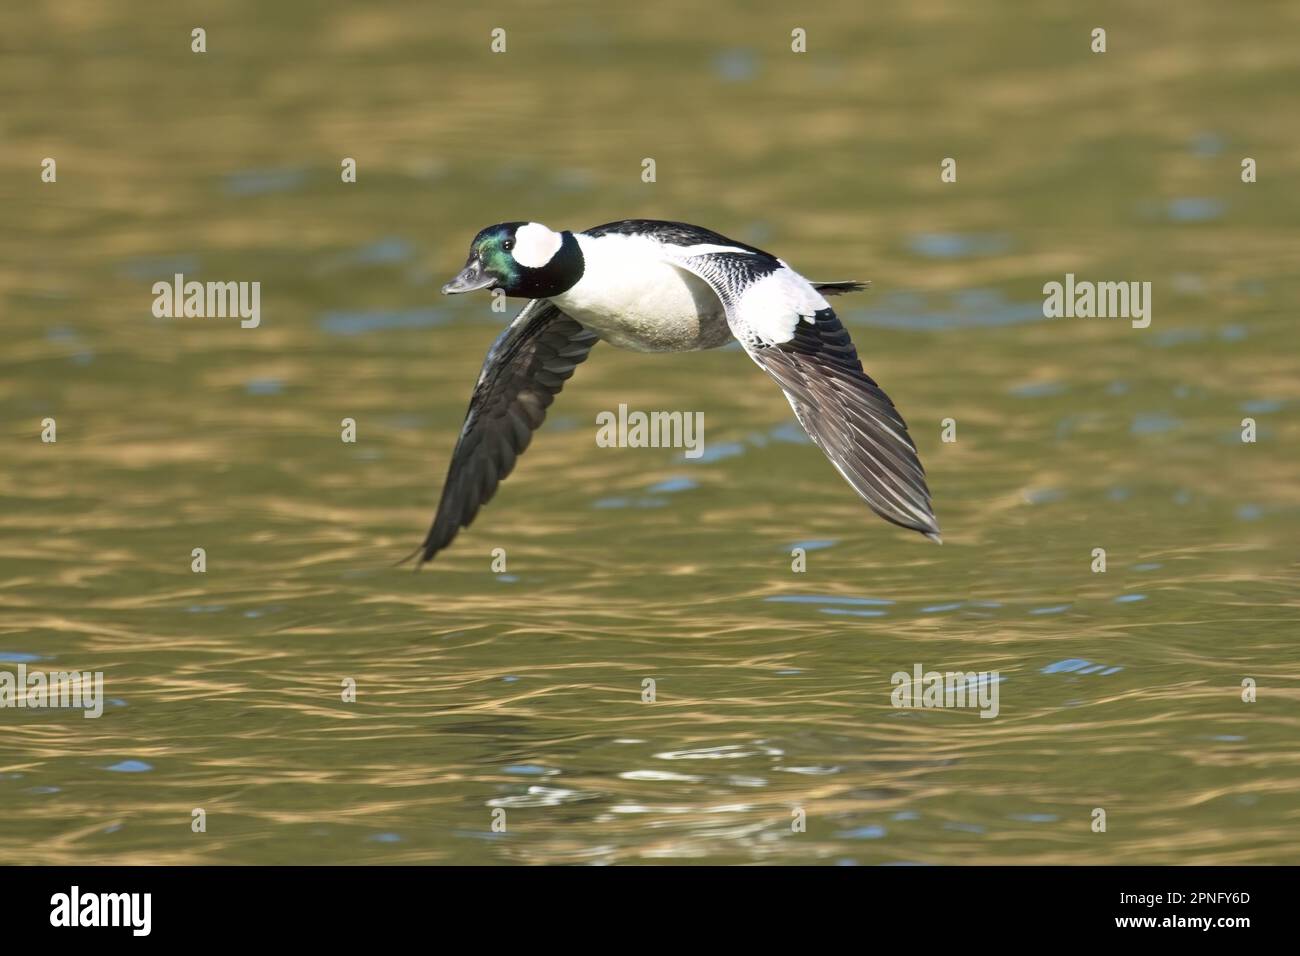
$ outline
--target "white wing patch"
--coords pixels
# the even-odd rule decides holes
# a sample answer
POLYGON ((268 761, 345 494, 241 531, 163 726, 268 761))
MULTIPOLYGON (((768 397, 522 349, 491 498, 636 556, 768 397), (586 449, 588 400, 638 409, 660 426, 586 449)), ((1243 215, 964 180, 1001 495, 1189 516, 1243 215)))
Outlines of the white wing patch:
MULTIPOLYGON (((734 256, 760 256, 752 250, 714 244, 699 244, 685 247, 663 247, 669 259, 706 281, 722 301, 733 333, 747 347, 752 344, 777 345, 791 340, 801 318, 814 323, 816 312, 831 308, 824 297, 802 276, 790 268, 783 260, 777 259, 780 269, 753 278, 762 267, 757 263, 753 269, 738 263, 734 256)), ((759 261, 773 261, 765 256, 759 261)))
POLYGON ((512 253, 516 262, 528 268, 540 268, 548 263, 562 245, 563 237, 542 224, 533 221, 515 230, 515 246, 512 253))
POLYGON ((785 343, 793 338, 797 324, 801 319, 814 323, 816 312, 830 307, 822 295, 816 291, 808 281, 787 266, 759 279, 744 289, 734 303, 734 321, 753 332, 760 340, 770 345, 785 343))

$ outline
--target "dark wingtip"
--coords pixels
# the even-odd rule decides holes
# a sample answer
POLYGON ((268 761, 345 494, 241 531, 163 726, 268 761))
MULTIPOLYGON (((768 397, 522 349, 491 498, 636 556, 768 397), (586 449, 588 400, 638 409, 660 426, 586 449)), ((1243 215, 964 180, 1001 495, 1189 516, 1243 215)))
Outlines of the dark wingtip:
POLYGON ((427 551, 427 545, 422 543, 411 552, 392 564, 391 567, 395 568, 403 566, 418 555, 420 555, 413 566, 412 570, 418 572, 424 563, 432 559, 433 553, 427 551))

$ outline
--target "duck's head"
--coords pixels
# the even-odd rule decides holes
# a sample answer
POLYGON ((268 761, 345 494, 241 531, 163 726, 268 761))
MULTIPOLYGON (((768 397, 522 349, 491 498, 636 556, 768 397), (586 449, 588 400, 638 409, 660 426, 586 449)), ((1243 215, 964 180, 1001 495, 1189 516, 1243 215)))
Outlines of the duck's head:
POLYGON ((556 232, 537 222, 509 222, 490 226, 480 231, 472 242, 468 259, 462 271, 442 288, 443 294, 457 294, 488 288, 500 288, 509 296, 536 298, 556 296, 568 290, 582 278, 584 265, 582 252, 576 239, 570 231, 556 232))

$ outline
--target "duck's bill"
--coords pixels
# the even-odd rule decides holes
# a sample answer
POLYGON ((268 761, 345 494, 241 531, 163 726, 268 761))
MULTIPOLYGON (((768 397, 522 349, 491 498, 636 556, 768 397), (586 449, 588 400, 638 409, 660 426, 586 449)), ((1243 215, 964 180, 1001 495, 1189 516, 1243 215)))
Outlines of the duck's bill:
POLYGON ((491 287, 497 282, 496 278, 484 271, 481 263, 476 259, 467 264, 465 268, 454 278, 443 286, 441 290, 443 294, 461 294, 491 287))

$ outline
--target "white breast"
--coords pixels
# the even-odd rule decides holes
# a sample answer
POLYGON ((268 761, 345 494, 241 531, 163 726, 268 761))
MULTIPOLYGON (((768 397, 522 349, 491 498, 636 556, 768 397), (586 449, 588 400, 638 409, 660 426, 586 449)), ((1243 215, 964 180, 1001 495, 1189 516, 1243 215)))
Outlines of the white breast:
POLYGON ((584 256, 584 277, 568 291, 551 299, 562 310, 615 346, 641 351, 685 351, 721 345, 729 336, 721 303, 704 281, 667 261, 658 242, 639 236, 610 235, 593 238, 579 234, 577 238, 584 256))

